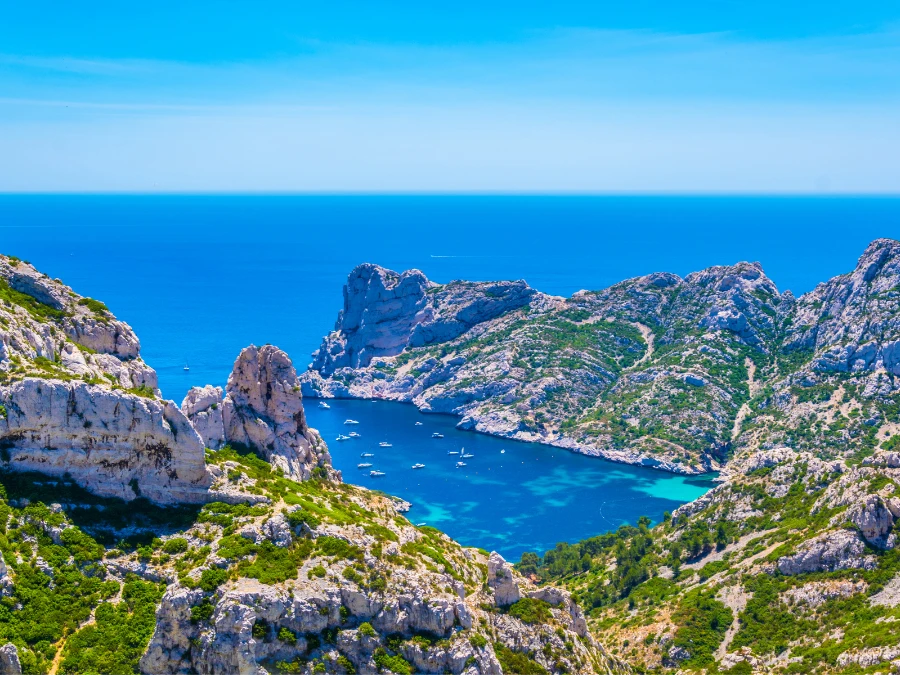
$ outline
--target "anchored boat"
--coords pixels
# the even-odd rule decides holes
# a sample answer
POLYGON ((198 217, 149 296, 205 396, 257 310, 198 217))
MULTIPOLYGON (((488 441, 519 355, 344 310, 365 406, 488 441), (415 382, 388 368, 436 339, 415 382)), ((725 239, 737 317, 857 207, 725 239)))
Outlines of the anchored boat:
POLYGON ((420 469, 425 468, 425 465, 421 463, 417 463, 411 466, 412 469, 420 469))

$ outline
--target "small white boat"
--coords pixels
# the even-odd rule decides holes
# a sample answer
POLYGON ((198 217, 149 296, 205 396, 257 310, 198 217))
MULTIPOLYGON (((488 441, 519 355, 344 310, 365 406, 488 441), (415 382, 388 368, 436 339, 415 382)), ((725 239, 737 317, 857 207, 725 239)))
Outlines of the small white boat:
POLYGON ((372 463, 366 462, 362 463, 360 463, 356 466, 361 469, 368 468, 372 466, 372 463))
POLYGON ((415 422, 415 426, 422 426, 422 424, 424 423, 416 421, 418 422, 415 422))
POLYGON ((411 466, 412 469, 420 469, 425 468, 425 465, 421 463, 417 463, 411 466))
POLYGON ((369 475, 372 477, 378 477, 383 476, 386 474, 384 472, 376 470, 372 470, 369 475))
POLYGON ((322 409, 330 409, 330 408, 329 404, 324 401, 320 401, 317 406, 322 409))
POLYGON ((336 441, 343 441, 350 440, 350 437, 342 434, 340 434, 336 437, 336 441))
POLYGON ((501 449, 501 454, 504 454, 505 453, 505 449, 501 449))
POLYGON ((375 455, 372 453, 361 453, 360 457, 364 458, 368 457, 372 457, 375 455))
POLYGON ((424 522, 419 523, 415 524, 416 527, 422 527, 426 526, 426 523, 424 522))
POLYGON ((468 465, 464 462, 460 461, 456 463, 456 468, 459 468, 467 466, 468 465))
POLYGON ((344 423, 346 425, 354 425, 359 424, 359 422, 355 420, 351 419, 347 419, 344 423))
POLYGON ((438 432, 434 432, 432 435, 432 438, 444 438, 444 435, 438 432))
POLYGON ((380 442, 379 445, 379 447, 387 448, 392 447, 392 444, 387 442, 380 442))
POLYGON ((459 453, 459 451, 448 451, 447 454, 450 455, 458 455, 459 453))
POLYGON ((185 366, 183 368, 184 371, 189 371, 190 369, 188 364, 185 364, 185 366))
POLYGON ((362 435, 356 432, 349 432, 348 436, 351 438, 360 438, 361 436, 362 435))
POLYGON ((465 459, 466 458, 472 458, 475 456, 472 454, 461 454, 461 457, 465 459))

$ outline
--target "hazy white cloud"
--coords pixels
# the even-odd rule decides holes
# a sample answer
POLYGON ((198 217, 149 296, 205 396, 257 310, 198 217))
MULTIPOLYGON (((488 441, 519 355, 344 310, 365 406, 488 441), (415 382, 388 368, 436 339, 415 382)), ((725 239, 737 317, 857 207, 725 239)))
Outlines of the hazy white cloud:
POLYGON ((900 191, 900 135, 896 123, 900 109, 860 108, 827 111, 804 107, 748 108, 716 106, 586 106, 561 110, 536 104, 532 106, 383 107, 339 108, 330 111, 273 109, 241 115, 186 114, 118 117, 47 125, 24 122, 0 136, 0 185, 4 190, 97 191, 389 191, 778 192, 893 192, 900 191))
POLYGON ((897 31, 788 41, 748 41, 733 33, 676 34, 560 28, 514 43, 440 45, 304 42, 302 53, 264 61, 195 64, 178 62, 0 56, 0 191, 661 191, 764 192, 900 192, 900 35, 897 31))

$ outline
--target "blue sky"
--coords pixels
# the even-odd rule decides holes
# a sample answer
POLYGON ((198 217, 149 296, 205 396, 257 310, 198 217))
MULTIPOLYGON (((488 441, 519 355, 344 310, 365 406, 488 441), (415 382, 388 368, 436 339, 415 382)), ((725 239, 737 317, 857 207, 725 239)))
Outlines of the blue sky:
POLYGON ((895 2, 668 2, 591 3, 461 2, 438 9, 420 3, 153 3, 152 11, 114 3, 4 3, 0 30, 0 191, 631 192, 895 193, 900 189, 900 6, 895 2))

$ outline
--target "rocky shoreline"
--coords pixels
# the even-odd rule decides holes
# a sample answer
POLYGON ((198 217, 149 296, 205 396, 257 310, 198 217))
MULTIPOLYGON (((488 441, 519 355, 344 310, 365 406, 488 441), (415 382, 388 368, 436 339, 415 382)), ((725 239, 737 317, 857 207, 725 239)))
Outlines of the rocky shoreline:
MULTIPOLYGON (((650 468, 687 476, 699 476, 719 471, 721 467, 715 461, 702 468, 681 465, 651 456, 633 452, 607 449, 582 444, 570 438, 555 436, 545 436, 538 433, 497 428, 465 417, 455 426, 459 429, 524 443, 535 443, 617 463, 650 468)), ((416 406, 419 411, 425 414, 444 415, 450 417, 459 417, 452 413, 440 412, 432 412, 417 405, 414 401, 397 398, 347 394, 342 396, 323 395, 323 390, 304 387, 304 397, 311 400, 332 400, 336 399, 357 400, 380 400, 389 402, 416 406)), ((302 382, 309 382, 307 375, 302 382)))

